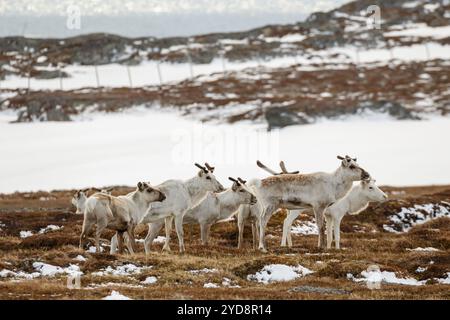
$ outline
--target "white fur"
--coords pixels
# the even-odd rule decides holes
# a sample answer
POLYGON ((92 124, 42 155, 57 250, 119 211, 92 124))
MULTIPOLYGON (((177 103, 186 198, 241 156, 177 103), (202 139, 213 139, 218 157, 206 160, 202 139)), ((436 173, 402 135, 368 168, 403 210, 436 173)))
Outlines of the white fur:
POLYGON ((212 225, 222 220, 225 220, 233 216, 238 208, 242 204, 252 204, 256 203, 256 198, 252 193, 245 185, 234 183, 232 188, 220 193, 208 192, 195 206, 188 210, 184 217, 184 223, 187 224, 199 223, 201 231, 201 240, 204 245, 208 244, 209 232, 212 225))
POLYGON ((263 208, 259 220, 259 250, 266 251, 264 242, 265 238, 265 229, 270 218, 278 208, 283 208, 291 210, 303 210, 312 208, 314 212, 319 231, 319 239, 318 243, 319 247, 325 247, 325 229, 323 223, 323 213, 328 206, 344 196, 351 187, 353 182, 367 178, 367 172, 363 169, 352 159, 346 157, 339 168, 331 173, 325 173, 321 172, 309 174, 288 174, 275 176, 268 178, 271 183, 265 183, 265 179, 255 185, 257 191, 256 195, 263 208))
POLYGON ((139 183, 136 190, 126 195, 116 197, 101 193, 96 193, 87 199, 85 205, 84 218, 82 232, 80 238, 80 247, 83 248, 85 239, 91 232, 94 225, 96 225, 96 242, 97 252, 100 252, 99 241, 100 235, 106 227, 118 231, 117 239, 120 253, 122 250, 123 232, 127 231, 131 248, 131 252, 134 252, 134 229, 137 223, 151 202, 156 201, 160 201, 164 199, 164 195, 159 189, 152 187, 146 183, 139 183))
POLYGON ((186 181, 176 180, 169 180, 157 186, 166 196, 166 200, 160 203, 152 203, 139 221, 141 223, 149 223, 149 230, 145 240, 145 249, 146 253, 150 253, 150 246, 165 222, 166 228, 166 239, 163 250, 171 251, 169 245, 172 220, 175 219, 175 226, 179 242, 179 249, 181 253, 185 251, 184 243, 183 222, 183 218, 188 209, 192 207, 209 191, 217 192, 224 190, 223 186, 219 183, 210 171, 206 172, 201 170, 196 176, 186 181))

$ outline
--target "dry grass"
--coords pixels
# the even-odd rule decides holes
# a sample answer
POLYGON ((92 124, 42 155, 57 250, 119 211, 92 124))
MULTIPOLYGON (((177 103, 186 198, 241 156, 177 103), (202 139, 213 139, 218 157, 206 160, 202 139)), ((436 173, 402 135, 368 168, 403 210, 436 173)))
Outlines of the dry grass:
MULTIPOLYGON (((161 253, 162 244, 155 244, 153 253, 146 257, 143 253, 143 246, 139 243, 139 253, 132 256, 128 255, 92 254, 77 248, 82 217, 71 213, 75 210, 69 206, 72 191, 56 191, 49 193, 0 195, 0 222, 5 225, 0 232, 0 269, 33 271, 33 262, 40 261, 63 267, 76 263, 84 273, 81 290, 68 290, 65 276, 38 278, 31 280, 15 280, 0 277, 0 299, 99 299, 109 294, 113 289, 127 296, 137 299, 450 299, 448 285, 438 284, 432 278, 443 278, 450 269, 450 226, 448 218, 441 218, 415 227, 407 233, 395 234, 384 232, 382 226, 388 216, 404 205, 429 201, 450 201, 448 187, 384 188, 389 192, 401 190, 405 193, 393 195, 392 200, 384 204, 370 207, 363 214, 343 219, 342 250, 321 250, 316 247, 317 236, 293 236, 294 248, 279 248, 282 221, 286 213, 281 212, 273 217, 269 224, 268 255, 252 250, 250 240, 250 228, 245 232, 246 248, 237 250, 237 228, 234 222, 218 224, 211 229, 212 240, 210 246, 206 247, 200 244, 198 227, 186 228, 186 254, 178 255, 176 241, 172 241, 172 253, 161 253), (371 264, 377 264, 383 270, 396 272, 398 277, 412 277, 418 280, 430 280, 421 287, 383 284, 381 290, 370 290, 362 283, 356 283, 347 279, 349 273, 357 276, 371 264), (266 285, 247 280, 247 276, 258 271, 264 266, 273 263, 303 266, 313 270, 313 274, 293 281, 274 283, 266 285), (109 266, 119 266, 127 263, 152 267, 132 276, 96 276, 91 274, 109 266), (63 229, 22 239, 18 235, 21 230, 30 230, 35 233, 49 224, 62 225, 63 229), (291 290, 301 286, 343 290, 335 292, 309 292, 302 289, 291 290), (419 252, 406 250, 417 247, 433 247, 441 250, 434 252, 419 252), (157 276, 157 284, 143 286, 141 282, 149 276, 157 276), (194 274, 188 271, 205 268, 218 270, 217 272, 194 274), (229 288, 222 285, 223 278, 231 279, 231 284, 241 288, 229 288), (208 281, 222 286, 214 289, 202 287, 208 281), (79 254, 88 260, 83 262, 73 260, 79 254), (421 274, 416 271, 418 267, 428 267, 421 274), (355 226, 365 232, 355 232, 355 226)), ((146 230, 142 227, 137 230, 138 238, 145 237, 146 230)), ((127 188, 120 188, 116 193, 126 192, 127 188)), ((104 235, 106 240, 111 236, 110 232, 104 235)))

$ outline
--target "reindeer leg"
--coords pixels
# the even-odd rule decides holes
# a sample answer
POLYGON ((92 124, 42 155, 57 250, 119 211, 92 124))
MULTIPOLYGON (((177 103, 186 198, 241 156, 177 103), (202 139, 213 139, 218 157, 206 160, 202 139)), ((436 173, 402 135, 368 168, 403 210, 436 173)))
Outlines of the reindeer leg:
POLYGON ((327 240, 327 248, 330 249, 332 245, 333 237, 333 218, 327 215, 325 215, 326 226, 327 240))
POLYGON ((110 254, 112 254, 116 253, 117 249, 118 242, 117 235, 117 231, 111 239, 110 246, 110 254))
POLYGON ((276 208, 274 206, 270 205, 264 208, 262 213, 260 217, 259 226, 259 245, 258 249, 262 251, 263 252, 267 252, 267 250, 265 246, 265 233, 267 224, 269 220, 276 208))
POLYGON ((337 221, 335 221, 334 229, 335 245, 336 249, 340 249, 340 229, 341 219, 337 219, 337 221))
MULTIPOLYGON (((244 216, 243 212, 241 212, 242 205, 239 209, 238 214, 237 221, 238 219, 238 249, 242 249, 243 245, 243 236, 245 225, 244 216)), ((253 225, 252 226, 253 228, 253 225)))
POLYGON ((127 229, 127 232, 123 234, 125 235, 123 236, 127 236, 128 239, 126 239, 126 244, 130 254, 134 254, 137 250, 136 249, 135 237, 134 236, 135 226, 134 224, 130 224, 127 229))
POLYGON ((172 227, 173 217, 171 216, 165 218, 165 231, 166 237, 165 242, 163 247, 163 251, 169 252, 171 251, 170 246, 170 236, 172 231, 172 227))
POLYGON ((145 252, 148 255, 151 251, 151 245, 163 226, 165 220, 161 220, 156 222, 148 224, 148 232, 144 242, 145 252))
POLYGON ((175 227, 177 234, 179 242, 179 249, 180 253, 184 253, 185 251, 184 241, 184 237, 183 222, 184 212, 182 213, 180 213, 175 216, 175 227))
POLYGON ((301 211, 299 210, 291 210, 287 212, 289 213, 288 214, 283 223, 283 232, 281 246, 284 247, 286 246, 286 240, 287 242, 289 247, 292 247, 291 228, 293 221, 299 216, 301 211))
POLYGON ((328 206, 320 206, 314 207, 314 209, 315 219, 317 224, 319 233, 318 246, 320 248, 324 248, 325 246, 325 230, 323 220, 324 212, 327 207, 328 206))
POLYGON ((123 233, 125 232, 121 231, 119 231, 117 232, 118 236, 118 252, 119 254, 123 254, 124 250, 124 244, 123 233))

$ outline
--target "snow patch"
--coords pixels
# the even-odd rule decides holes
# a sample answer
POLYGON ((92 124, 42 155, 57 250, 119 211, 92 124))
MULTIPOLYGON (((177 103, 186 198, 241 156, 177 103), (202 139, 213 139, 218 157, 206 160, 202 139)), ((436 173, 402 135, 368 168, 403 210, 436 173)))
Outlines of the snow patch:
POLYGON ((406 285, 419 286, 425 284, 426 280, 420 281, 413 278, 398 278, 394 272, 382 271, 361 271, 362 278, 356 278, 351 274, 347 274, 347 278, 355 282, 370 282, 374 283, 378 282, 390 284, 397 284, 406 285))
POLYGON ((202 268, 204 269, 195 270, 191 270, 187 271, 189 272, 193 274, 212 273, 217 273, 218 271, 217 269, 213 268, 212 269, 206 268, 202 268))
POLYGON ((109 266, 107 268, 101 269, 101 271, 91 273, 93 274, 91 275, 98 276, 104 276, 108 275, 119 276, 127 276, 136 274, 140 274, 143 270, 147 270, 152 268, 152 266, 140 267, 137 266, 133 264, 129 263, 121 266, 117 266, 116 268, 109 266))
POLYGON ((48 227, 42 228, 40 229, 39 234, 43 234, 48 232, 50 231, 54 231, 59 230, 63 228, 62 226, 50 225, 46 226, 48 227))
POLYGON ((110 295, 103 298, 101 299, 104 300, 132 300, 132 299, 126 296, 125 296, 114 290, 113 290, 110 295))
POLYGON ((431 247, 427 247, 421 248, 423 247, 416 247, 418 248, 410 249, 408 248, 405 250, 410 251, 427 252, 437 252, 441 250, 431 247))
POLYGON ((318 233, 318 228, 316 223, 312 221, 304 221, 297 223, 297 225, 291 227, 291 232, 292 234, 311 235, 317 235, 318 233))
POLYGON ((408 232, 412 227, 440 217, 450 216, 450 205, 446 203, 443 202, 439 203, 432 203, 419 205, 415 205, 407 208, 403 207, 400 212, 390 217, 389 220, 393 223, 389 225, 383 225, 384 230, 395 233, 402 232, 408 232))
POLYGON ((140 283, 145 284, 153 284, 157 282, 157 278, 154 276, 150 276, 148 277, 143 281, 140 283))
POLYGON ((23 238, 27 238, 33 236, 33 232, 31 231, 20 231, 20 237, 23 238))
POLYGON ((273 282, 290 281, 308 275, 314 272, 300 265, 296 266, 290 266, 282 264, 271 264, 269 265, 265 265, 263 269, 255 274, 247 276, 247 280, 251 280, 266 284, 273 282))

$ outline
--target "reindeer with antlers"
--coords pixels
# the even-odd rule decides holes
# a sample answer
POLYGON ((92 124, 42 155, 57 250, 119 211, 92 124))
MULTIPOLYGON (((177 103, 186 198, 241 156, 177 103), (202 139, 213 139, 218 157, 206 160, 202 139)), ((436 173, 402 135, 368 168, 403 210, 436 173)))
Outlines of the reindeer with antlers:
POLYGON ((166 241, 163 250, 171 251, 169 245, 172 220, 175 220, 175 227, 179 242, 179 251, 184 253, 185 249, 184 243, 183 222, 184 216, 188 210, 194 206, 208 191, 213 192, 220 192, 225 190, 221 183, 217 180, 213 174, 215 168, 206 163, 204 167, 196 162, 195 164, 200 170, 194 177, 185 181, 177 180, 169 180, 157 186, 166 196, 166 200, 160 203, 152 203, 139 223, 149 223, 149 230, 145 240, 145 251, 149 254, 151 244, 161 229, 164 223, 166 227, 166 241))
POLYGON ((241 204, 254 205, 257 201, 255 196, 245 185, 246 181, 240 178, 236 179, 229 177, 233 184, 231 188, 219 193, 209 192, 193 207, 189 209, 184 217, 184 223, 189 224, 200 223, 202 245, 208 245, 209 231, 212 225, 216 223, 230 218, 235 212, 241 204))
POLYGON ((338 157, 342 164, 332 173, 328 173, 320 172, 308 174, 287 174, 275 175, 255 182, 254 188, 258 201, 262 207, 262 211, 259 220, 259 249, 265 252, 266 250, 264 242, 265 238, 265 229, 270 218, 278 208, 284 208, 289 210, 298 209, 302 210, 313 209, 319 232, 318 247, 325 247, 325 229, 323 215, 325 210, 328 206, 344 196, 350 189, 354 181, 359 181, 371 177, 366 171, 357 164, 356 160, 348 156, 343 157, 339 156, 338 157))
MULTIPOLYGON (((242 204, 239 208, 237 213, 238 227, 239 232, 238 239, 238 248, 241 249, 243 245, 243 237, 245 225, 246 221, 250 221, 252 229, 253 243, 254 248, 256 248, 258 235, 259 234, 258 227, 259 217, 262 210, 261 204, 258 203, 254 204, 242 204)), ((282 160, 280 163, 281 172, 276 172, 266 166, 257 159, 257 166, 268 172, 273 175, 288 174, 298 174, 300 171, 295 171, 289 172, 286 168, 285 164, 282 160)), ((250 182, 249 190, 253 190, 253 182, 250 182)))

